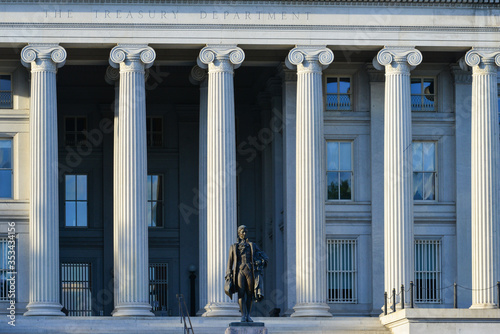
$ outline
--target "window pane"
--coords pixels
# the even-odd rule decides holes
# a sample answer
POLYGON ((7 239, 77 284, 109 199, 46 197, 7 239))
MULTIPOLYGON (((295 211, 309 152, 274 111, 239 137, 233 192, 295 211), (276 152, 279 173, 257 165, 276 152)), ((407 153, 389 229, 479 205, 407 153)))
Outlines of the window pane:
POLYGON ((156 201, 154 200, 158 200, 158 186, 159 188, 158 179, 158 175, 152 175, 151 178, 151 200, 156 201))
POLYGON ((351 173, 349 172, 341 172, 340 175, 340 199, 351 199, 351 173))
POLYGON ((350 93, 350 78, 340 78, 339 87, 339 93, 344 94, 346 94, 350 93))
POLYGON ((163 199, 162 190, 162 177, 163 176, 159 175, 157 177, 157 185, 156 189, 157 199, 161 201, 163 199))
POLYGON ((9 140, 0 140, 0 168, 12 168, 12 140, 8 139, 9 140))
POLYGON ((147 207, 147 224, 149 227, 154 226, 152 223, 152 215, 153 217, 152 208, 152 202, 148 202, 147 207))
POLYGON ((433 173, 423 173, 423 176, 424 200, 434 200, 435 198, 435 174, 433 173))
POLYGON ((422 171, 423 169, 422 150, 422 143, 420 142, 414 142, 412 146, 413 150, 413 171, 422 171))
POLYGON ((435 144, 431 142, 425 142, 427 143, 423 143, 423 149, 424 171, 435 171, 435 144))
POLYGON ((76 175, 66 175, 65 178, 65 186, 66 192, 65 199, 68 200, 76 200, 76 175))
POLYGON ((5 91, 10 91, 11 89, 11 76, 9 75, 0 75, 0 90, 5 91))
POLYGON ((148 117, 146 123, 146 129, 148 133, 149 131, 150 133, 151 129, 152 118, 148 117))
MULTIPOLYGON (((338 95, 338 109, 341 110, 349 110, 351 109, 350 96, 351 95, 345 94, 341 95, 338 95)), ((337 96, 336 94, 335 96, 337 96)))
POLYGON ((72 117, 67 117, 65 121, 65 128, 66 132, 73 131, 75 131, 75 119, 72 117))
POLYGON ((350 143, 342 142, 344 143, 340 143, 340 170, 351 170, 351 143, 350 143))
POLYGON ((77 131, 82 131, 86 130, 86 119, 83 117, 78 117, 76 123, 77 131))
POLYGON ((76 226, 76 203, 74 202, 66 202, 66 218, 65 220, 66 226, 76 226))
POLYGON ((328 142, 327 145, 327 159, 328 163, 327 170, 338 170, 339 168, 339 160, 338 162, 339 156, 339 147, 338 142, 328 142))
POLYGON ((413 79, 412 77, 411 82, 411 93, 412 95, 417 94, 422 94, 422 88, 421 79, 419 78, 413 79))
POLYGON ((80 200, 87 200, 87 175, 78 175, 77 178, 77 199, 80 200))
POLYGON ((10 170, 0 170, 0 198, 12 198, 12 171, 10 170))
POLYGON ((414 200, 422 200, 423 198, 423 174, 414 172, 413 175, 413 180, 414 196, 414 200))
POLYGON ((152 177, 153 177, 152 175, 148 175, 147 178, 147 200, 150 201, 152 200, 152 177))
POLYGON ((337 79, 336 77, 334 78, 327 78, 327 93, 338 93, 338 86, 337 79))
POLYGON ((339 173, 337 172, 330 172, 328 173, 327 174, 327 179, 328 199, 339 199, 339 186, 338 181, 339 173))
POLYGON ((77 202, 77 226, 87 226, 87 202, 77 202))
POLYGON ((154 146, 159 147, 157 146, 162 146, 162 134, 160 133, 153 133, 152 136, 152 143, 150 143, 150 146, 154 146))
POLYGON ((162 130, 162 118, 153 118, 153 131, 157 132, 161 132, 162 130))

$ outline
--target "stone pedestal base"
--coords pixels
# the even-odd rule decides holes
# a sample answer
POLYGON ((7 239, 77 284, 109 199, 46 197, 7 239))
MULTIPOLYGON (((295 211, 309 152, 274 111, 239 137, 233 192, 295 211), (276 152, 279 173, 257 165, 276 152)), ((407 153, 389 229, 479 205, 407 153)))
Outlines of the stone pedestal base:
POLYGON ((232 322, 234 323, 230 323, 228 328, 226 329, 225 334, 267 334, 268 332, 267 328, 266 328, 264 323, 260 322, 247 323, 245 322, 232 322))

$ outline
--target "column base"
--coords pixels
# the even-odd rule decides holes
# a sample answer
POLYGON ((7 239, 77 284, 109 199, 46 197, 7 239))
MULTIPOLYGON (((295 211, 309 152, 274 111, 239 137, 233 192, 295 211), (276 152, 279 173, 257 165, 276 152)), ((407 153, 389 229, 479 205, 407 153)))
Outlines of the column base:
POLYGON ((477 303, 470 306, 469 310, 470 309, 497 309, 497 304, 491 303, 477 303))
POLYGON ((30 302, 27 306, 28 311, 24 313, 24 316, 65 316, 65 314, 61 311, 62 305, 58 303, 44 302, 30 302))
POLYGON ((149 317, 155 315, 151 311, 151 305, 144 303, 129 303, 125 304, 121 304, 116 306, 111 315, 116 317, 123 316, 145 316, 149 317))
POLYGON ((329 312, 330 308, 327 304, 323 303, 303 303, 301 304, 297 304, 293 307, 295 312, 290 317, 332 317, 332 314, 329 312))
POLYGON ((201 316, 206 317, 241 317, 241 313, 239 307, 236 303, 208 303, 205 307, 206 312, 201 316))

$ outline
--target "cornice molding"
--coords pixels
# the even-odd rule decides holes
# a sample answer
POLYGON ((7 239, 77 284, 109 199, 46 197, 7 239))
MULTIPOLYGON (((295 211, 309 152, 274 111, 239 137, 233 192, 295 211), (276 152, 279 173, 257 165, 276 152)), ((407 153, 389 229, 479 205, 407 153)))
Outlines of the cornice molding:
POLYGON ((303 4, 308 5, 312 4, 317 5, 346 4, 368 4, 372 5, 381 4, 385 5, 404 4, 436 6, 444 4, 450 6, 454 6, 468 4, 476 6, 487 5, 493 5, 500 4, 500 0, 453 0, 453 3, 448 0, 432 0, 432 2, 428 0, 285 0, 281 1, 275 0, 245 0, 241 1, 235 0, 149 0, 0 0, 0 3, 3 3, 48 4, 136 4, 140 5, 149 4, 223 4, 232 5, 245 3, 252 4, 283 4, 288 5, 292 4, 297 5, 303 4))

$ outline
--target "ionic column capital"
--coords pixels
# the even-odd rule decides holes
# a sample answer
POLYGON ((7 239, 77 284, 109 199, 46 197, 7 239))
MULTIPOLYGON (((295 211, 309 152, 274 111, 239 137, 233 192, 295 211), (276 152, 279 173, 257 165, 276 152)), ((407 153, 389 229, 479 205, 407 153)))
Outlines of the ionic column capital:
POLYGON ((421 63, 423 58, 421 53, 419 50, 412 47, 387 47, 387 46, 378 52, 376 58, 373 62, 374 67, 380 70, 383 70, 385 66, 386 73, 394 72, 397 73, 409 73, 415 67, 421 63))
POLYGON ((30 68, 32 72, 39 71, 43 71, 56 72, 56 70, 64 65, 67 55, 66 50, 57 44, 40 44, 30 44, 24 47, 21 52, 21 61, 24 66, 30 68))
POLYGON ((119 69, 115 68, 111 66, 108 66, 106 70, 105 76, 105 80, 108 84, 113 85, 119 83, 120 75, 119 69))
POLYGON ((194 85, 201 85, 207 78, 207 73, 206 69, 204 69, 197 65, 196 65, 192 67, 189 77, 190 83, 194 85))
POLYGON ((154 49, 146 45, 126 44, 119 44, 113 48, 110 53, 109 64, 115 68, 120 68, 120 72, 127 71, 140 71, 144 72, 144 70, 152 66, 156 56, 154 49))
POLYGON ((208 68, 209 72, 231 72, 239 67, 245 58, 245 54, 243 50, 235 45, 206 45, 200 52, 197 62, 198 66, 205 69, 208 68))
POLYGON ((286 64, 289 69, 297 69, 298 72, 317 72, 321 73, 323 69, 325 69, 332 63, 334 59, 334 55, 332 51, 324 46, 298 46, 298 45, 290 51, 285 61, 286 64))
POLYGON ((465 63, 469 66, 473 68, 473 74, 488 74, 497 73, 497 67, 500 67, 500 49, 496 48, 473 48, 466 53, 465 58, 465 63))

